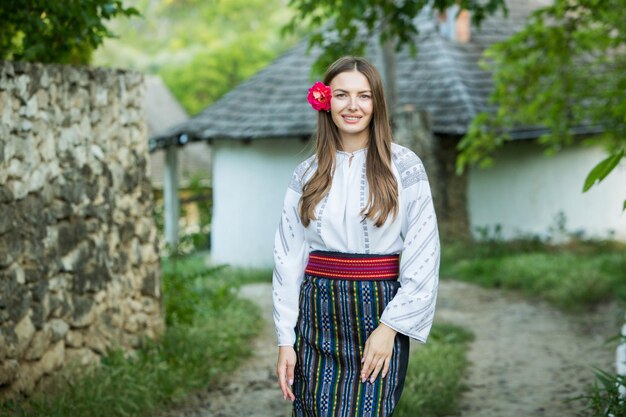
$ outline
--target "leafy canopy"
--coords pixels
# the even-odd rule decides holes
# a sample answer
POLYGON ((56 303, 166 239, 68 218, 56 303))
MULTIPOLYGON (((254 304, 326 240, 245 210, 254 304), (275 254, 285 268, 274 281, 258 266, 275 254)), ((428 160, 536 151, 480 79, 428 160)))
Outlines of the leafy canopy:
POLYGON ((105 37, 114 36, 104 25, 103 21, 119 16, 129 16, 138 15, 137 10, 131 7, 125 8, 120 0, 68 0, 60 1, 40 0, 0 1, 0 59, 19 61, 33 61, 47 63, 64 63, 83 64, 89 62, 92 51, 100 45, 105 37))
POLYGON ((584 191, 607 176, 625 155, 626 145, 626 23, 623 0, 555 0, 553 5, 536 10, 531 16, 524 29, 507 40, 488 48, 483 66, 493 72, 494 88, 491 99, 498 109, 495 113, 481 113, 473 121, 467 134, 460 144, 460 154, 456 166, 460 172, 469 164, 488 166, 493 163, 493 153, 510 137, 506 131, 519 126, 545 127, 547 132, 538 139, 551 154, 574 141, 575 133, 584 127, 586 131, 599 131, 586 143, 602 143, 610 154, 591 171, 583 187, 584 191))
POLYGON ((315 64, 314 72, 321 74, 331 62, 343 55, 364 55, 368 39, 374 34, 378 35, 381 45, 390 40, 397 50, 407 46, 415 54, 415 43, 418 30, 415 21, 416 16, 432 2, 435 9, 443 11, 448 7, 458 3, 461 9, 470 10, 473 24, 479 25, 484 18, 500 9, 506 14, 508 10, 504 0, 490 0, 479 2, 472 0, 398 0, 394 1, 384 0, 290 0, 289 5, 297 11, 291 20, 283 29, 284 34, 293 32, 298 28, 304 26, 309 34, 309 48, 319 46, 323 50, 315 64))
POLYGON ((125 67, 159 75, 190 114, 198 113, 259 70, 267 65, 277 56, 297 41, 296 36, 281 39, 277 29, 286 23, 291 16, 291 11, 285 7, 286 0, 124 0, 129 4, 137 8, 145 18, 132 20, 116 20, 110 28, 121 35, 120 39, 108 39, 95 55, 94 62, 100 65, 125 67))

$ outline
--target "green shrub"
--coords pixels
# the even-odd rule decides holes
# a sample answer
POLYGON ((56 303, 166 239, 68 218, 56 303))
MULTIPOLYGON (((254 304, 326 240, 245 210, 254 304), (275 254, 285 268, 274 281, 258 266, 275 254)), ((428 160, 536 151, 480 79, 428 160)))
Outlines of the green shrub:
POLYGON ((519 290, 530 296, 540 297, 564 309, 575 310, 606 300, 615 298, 616 294, 626 291, 626 248, 615 242, 580 242, 559 246, 539 245, 531 241, 518 241, 509 243, 479 243, 469 246, 454 245, 444 246, 444 253, 442 257, 442 276, 463 280, 491 288, 501 288, 519 290))
POLYGON ((163 292, 163 300, 166 317, 166 324, 192 324, 197 315, 204 309, 211 308, 214 303, 221 303, 226 300, 217 299, 217 297, 230 297, 225 301, 230 301, 234 296, 226 283, 219 279, 219 273, 224 267, 205 267, 203 256, 198 254, 188 257, 172 257, 162 262, 163 292))
POLYGON ((473 335, 464 329, 448 324, 434 324, 429 341, 414 351, 410 357, 404 389, 399 403, 394 413, 394 417, 431 417, 448 416, 458 412, 458 403, 459 393, 464 389, 463 378, 467 365, 466 353, 469 342, 473 339, 473 335))
POLYGON ((168 324, 179 323, 191 323, 195 315, 202 312, 209 302, 214 309, 218 309, 220 304, 228 303, 236 294, 237 288, 244 284, 259 282, 271 282, 272 276, 272 269, 235 268, 225 265, 207 267, 204 253, 195 253, 189 256, 167 258, 162 261, 165 312, 168 324))

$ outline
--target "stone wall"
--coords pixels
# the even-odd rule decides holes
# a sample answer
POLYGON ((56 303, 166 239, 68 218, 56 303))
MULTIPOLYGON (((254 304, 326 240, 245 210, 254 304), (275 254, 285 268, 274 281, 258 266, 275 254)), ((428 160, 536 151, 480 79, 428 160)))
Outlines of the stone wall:
POLYGON ((136 347, 143 336, 154 337, 163 329, 156 230, 152 215, 153 204, 148 174, 146 130, 142 106, 144 84, 142 75, 126 71, 51 65, 0 62, 0 396, 18 392, 31 392, 43 377, 74 361, 84 364, 97 361, 109 346, 136 347))

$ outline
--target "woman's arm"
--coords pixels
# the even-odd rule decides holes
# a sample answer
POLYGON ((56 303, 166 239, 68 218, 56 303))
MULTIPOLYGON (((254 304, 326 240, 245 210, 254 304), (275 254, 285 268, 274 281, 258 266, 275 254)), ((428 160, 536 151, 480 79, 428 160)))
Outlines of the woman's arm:
POLYGON ((274 266, 272 283, 273 307, 273 316, 279 346, 293 346, 295 342, 295 328, 298 316, 298 308, 299 292, 308 258, 308 249, 305 237, 305 232, 298 213, 298 206, 301 194, 302 168, 306 161, 297 167, 285 195, 281 217, 275 234, 274 249, 274 266))
POLYGON ((401 287, 385 309, 381 317, 381 322, 401 333, 424 343, 427 339, 433 321, 438 287, 440 256, 440 244, 436 217, 430 188, 424 168, 419 158, 415 156, 414 167, 411 171, 413 176, 411 181, 405 181, 410 185, 403 190, 406 202, 407 228, 404 239, 404 244, 400 264, 400 278, 401 287))
POLYGON ((405 165, 400 186, 405 204, 406 221, 406 230, 404 230, 404 244, 400 264, 400 288, 383 312, 378 328, 368 338, 364 355, 364 365, 362 369, 362 379, 369 378, 374 380, 380 371, 385 375, 393 348, 393 342, 397 331, 421 342, 426 342, 434 316, 439 274, 440 247, 437 223, 429 184, 423 165, 418 157, 411 151, 410 163, 405 165))
POLYGON ((305 237, 305 232, 300 220, 297 208, 301 194, 302 178, 307 162, 306 160, 296 168, 286 193, 280 220, 275 234, 274 251, 274 267, 272 283, 273 309, 273 316, 278 340, 279 350, 276 373, 284 398, 293 401, 294 397, 291 387, 293 381, 296 356, 293 346, 295 342, 295 329, 299 311, 298 304, 300 287, 303 279, 304 271, 308 258, 308 250, 305 237))

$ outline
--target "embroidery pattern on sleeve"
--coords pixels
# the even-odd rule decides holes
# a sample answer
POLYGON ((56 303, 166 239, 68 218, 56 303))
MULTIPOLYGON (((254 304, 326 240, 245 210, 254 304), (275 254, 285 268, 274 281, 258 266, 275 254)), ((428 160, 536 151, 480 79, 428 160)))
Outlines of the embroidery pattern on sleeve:
POLYGON ((439 254, 439 243, 437 226, 431 194, 425 169, 419 157, 407 148, 394 144, 392 151, 392 159, 400 177, 402 190, 411 196, 406 206, 408 221, 408 229, 404 241, 404 247, 400 266, 401 288, 383 313, 381 321, 400 332, 421 341, 426 341, 433 320, 438 284, 439 254))
POLYGON ((401 177, 402 188, 405 189, 421 181, 427 180, 426 172, 422 163, 418 156, 413 152, 407 148, 398 146, 393 149, 392 155, 392 159, 401 177))
POLYGON ((293 175, 288 187, 297 193, 302 194, 302 188, 304 184, 304 180, 310 172, 314 172, 317 167, 317 162, 315 159, 315 154, 298 165, 293 175))

